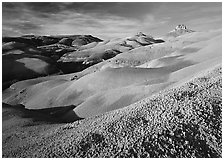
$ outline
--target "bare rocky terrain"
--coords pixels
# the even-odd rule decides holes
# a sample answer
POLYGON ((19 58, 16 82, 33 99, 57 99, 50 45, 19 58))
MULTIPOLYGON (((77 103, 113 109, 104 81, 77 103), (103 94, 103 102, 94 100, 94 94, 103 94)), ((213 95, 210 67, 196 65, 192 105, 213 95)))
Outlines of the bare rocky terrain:
POLYGON ((221 114, 222 106, 222 43, 221 30, 203 31, 196 31, 189 29, 184 25, 179 25, 173 30, 159 38, 140 32, 131 37, 103 40, 90 35, 77 35, 41 36, 29 35, 18 37, 3 37, 2 53, 3 67, 3 95, 2 99, 3 125, 2 141, 3 157, 121 157, 154 157, 158 158, 167 157, 184 158, 182 157, 220 158, 222 151, 222 132, 221 128, 222 118, 221 114))
MULTIPOLYGON (((221 66, 216 68, 194 79, 179 87, 164 91, 126 107, 121 109, 68 124, 59 124, 49 120, 43 119, 34 121, 20 115, 18 111, 15 113, 11 112, 7 114, 9 107, 3 105, 3 134, 3 157, 142 157, 140 158, 149 157, 213 157, 213 158, 221 156, 222 143, 221 138, 222 134, 221 127, 221 115, 222 103, 221 66)), ((29 114, 30 118, 39 117, 43 117, 35 113, 36 116, 29 114)))
POLYGON ((138 34, 128 39, 120 39, 104 41, 98 38, 94 37, 90 35, 71 35, 49 36, 41 36, 29 35, 18 37, 3 37, 3 44, 2 48, 3 56, 3 82, 6 86, 2 88, 7 88, 11 84, 16 81, 34 78, 47 75, 68 73, 77 72, 81 71, 95 64, 111 58, 125 51, 133 49, 137 47, 148 45, 155 43, 160 43, 165 41, 161 40, 157 40, 150 36, 148 36, 142 33, 138 33, 138 34))

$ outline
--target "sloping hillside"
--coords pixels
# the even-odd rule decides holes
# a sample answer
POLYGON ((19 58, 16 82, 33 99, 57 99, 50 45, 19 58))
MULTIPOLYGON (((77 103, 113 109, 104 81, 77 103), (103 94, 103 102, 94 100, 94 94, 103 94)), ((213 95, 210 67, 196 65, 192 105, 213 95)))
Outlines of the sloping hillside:
POLYGON ((222 93, 222 76, 221 67, 218 66, 208 71, 202 73, 197 77, 178 87, 166 90, 124 108, 120 109, 72 123, 57 127, 47 131, 39 132, 32 138, 29 137, 34 131, 29 132, 27 136, 20 140, 21 146, 3 146, 3 157, 143 157, 217 157, 221 157, 221 123, 222 93))
MULTIPOLYGON (((85 118, 124 107, 144 98, 152 95, 162 90, 182 84, 201 73, 221 63, 221 38, 219 30, 211 32, 194 32, 182 35, 160 44, 154 44, 147 46, 137 48, 120 54, 111 59, 95 65, 83 71, 78 73, 50 78, 21 82, 15 84, 3 93, 3 102, 14 105, 17 104, 22 104, 31 109, 38 109, 58 107, 73 105, 77 106, 75 109, 70 111, 70 115, 78 115, 78 117, 85 118), (134 64, 130 61, 139 61, 139 63, 134 64)), ((68 120, 72 117, 68 116, 68 120)))
POLYGON ((3 89, 7 88, 13 83, 17 81, 55 74, 61 74, 77 72, 81 71, 93 65, 103 61, 111 58, 123 52, 131 50, 138 47, 149 45, 156 43, 161 43, 165 41, 155 39, 151 36, 148 36, 142 33, 140 33, 132 37, 116 39, 105 41, 90 35, 69 35, 47 36, 41 36, 29 35, 18 37, 3 37, 3 44, 2 48, 3 56, 3 68, 4 80, 3 78, 4 85, 3 89))
POLYGON ((17 81, 51 75, 54 74, 58 74, 62 73, 60 66, 57 64, 57 60, 64 54, 67 52, 75 51, 81 46, 93 42, 99 42, 103 40, 97 38, 90 35, 82 35, 60 36, 45 36, 25 35, 27 36, 15 37, 3 37, 2 39, 3 43, 2 47, 3 71, 3 89, 9 88, 8 87, 17 81), (72 43, 68 43, 69 40, 72 43), (79 45, 78 40, 80 43, 79 45))

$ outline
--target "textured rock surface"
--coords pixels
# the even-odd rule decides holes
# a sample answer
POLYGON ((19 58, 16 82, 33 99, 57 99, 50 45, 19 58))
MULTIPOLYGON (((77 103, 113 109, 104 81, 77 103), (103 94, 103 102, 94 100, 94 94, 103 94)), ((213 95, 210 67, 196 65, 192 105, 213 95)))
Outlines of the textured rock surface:
POLYGON ((95 117, 75 123, 66 125, 62 127, 51 136, 52 142, 33 155, 43 157, 142 157, 171 157, 214 157, 221 157, 222 142, 221 139, 222 134, 221 127, 221 111, 222 105, 221 80, 221 67, 204 76, 200 77, 193 80, 180 87, 168 90, 160 93, 152 98, 148 98, 137 103, 120 110, 115 111, 104 115, 95 117))
POLYGON ((40 127, 41 132, 37 132, 33 129, 38 126, 35 124, 23 126, 17 125, 17 133, 8 131, 8 137, 3 133, 3 157, 89 157, 155 157, 159 158, 166 157, 198 157, 213 157, 221 157, 222 142, 221 137, 222 133, 221 129, 222 85, 221 67, 216 69, 198 77, 179 87, 167 90, 156 95, 140 101, 125 108, 65 125, 58 125, 49 127, 46 125, 40 127), (15 145, 14 142, 20 142, 21 145, 15 145), (26 126, 26 130, 22 129, 26 126))
POLYGON ((182 24, 177 26, 175 26, 177 27, 166 35, 168 37, 177 37, 184 34, 189 33, 195 32, 194 31, 187 28, 186 25, 182 24))
POLYGON ((182 24, 177 26, 176 26, 175 30, 180 30, 181 29, 186 30, 187 29, 186 25, 182 24))

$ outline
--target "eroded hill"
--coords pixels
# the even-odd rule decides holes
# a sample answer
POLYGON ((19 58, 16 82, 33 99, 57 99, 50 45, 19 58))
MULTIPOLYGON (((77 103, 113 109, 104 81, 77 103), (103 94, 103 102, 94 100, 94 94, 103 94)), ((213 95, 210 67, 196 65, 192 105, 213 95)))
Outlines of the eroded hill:
POLYGON ((222 74, 222 43, 221 30, 215 30, 207 32, 200 32, 189 30, 183 24, 160 39, 156 39, 151 36, 140 33, 132 37, 103 41, 91 36, 73 36, 69 37, 61 36, 45 37, 23 36, 24 43, 19 40, 13 43, 11 38, 6 39, 3 45, 3 79, 12 82, 8 84, 9 88, 3 91, 3 157, 158 157, 221 157, 221 142, 222 74), (59 74, 67 71, 71 74, 59 74), (28 79, 23 81, 15 82, 22 79, 28 79), (17 76, 26 76, 22 78, 17 76))

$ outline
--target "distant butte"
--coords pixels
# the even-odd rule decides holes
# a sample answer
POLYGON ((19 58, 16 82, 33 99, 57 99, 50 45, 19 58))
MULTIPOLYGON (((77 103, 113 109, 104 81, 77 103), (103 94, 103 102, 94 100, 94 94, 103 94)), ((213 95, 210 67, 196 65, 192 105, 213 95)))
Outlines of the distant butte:
POLYGON ((188 29, 186 25, 182 24, 180 24, 176 26, 174 30, 170 31, 166 36, 171 37, 177 37, 187 33, 190 33, 195 32, 195 31, 188 29))

